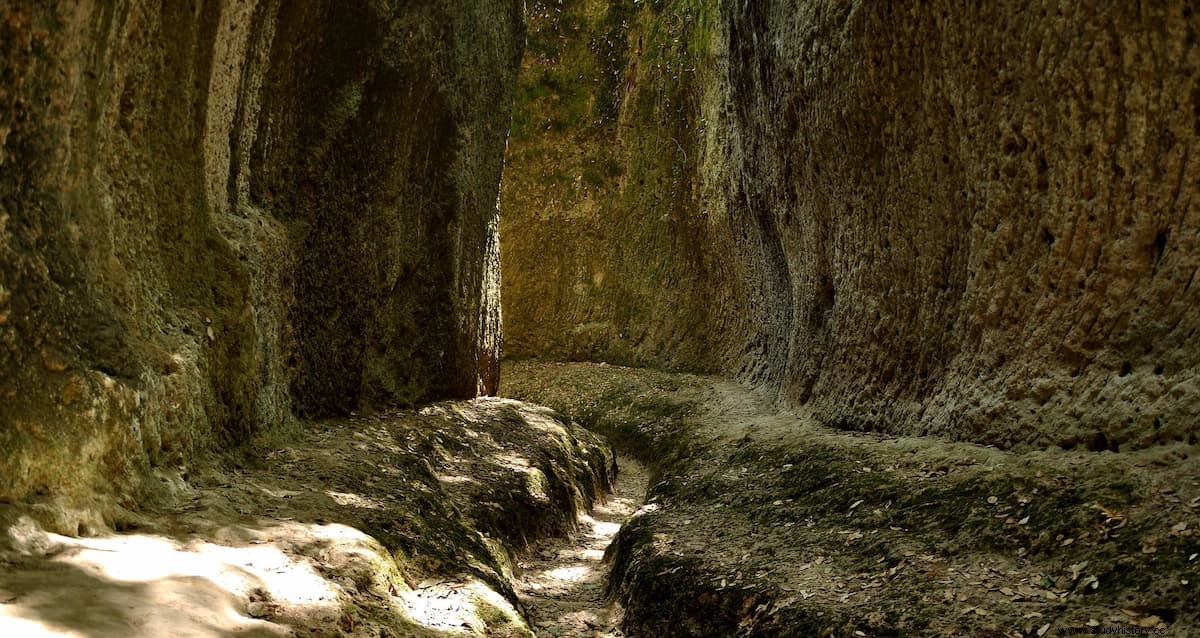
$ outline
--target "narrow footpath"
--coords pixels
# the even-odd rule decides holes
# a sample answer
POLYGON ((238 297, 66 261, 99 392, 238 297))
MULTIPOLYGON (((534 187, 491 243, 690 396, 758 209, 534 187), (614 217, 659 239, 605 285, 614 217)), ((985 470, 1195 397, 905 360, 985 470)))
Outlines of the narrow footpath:
POLYGON ((875 636, 884 635, 1032 637, 1068 630, 1197 636, 1196 569, 1200 555, 1200 455, 1189 441, 1120 453, 1054 449, 1007 450, 948 439, 835 429, 801 408, 781 407, 771 396, 725 379, 594 364, 523 362, 504 369, 506 395, 546 407, 650 459, 667 459, 646 499, 656 507, 628 520, 609 553, 614 556, 608 577, 623 607, 621 625, 632 636, 875 636))
POLYGON ((622 611, 618 603, 605 601, 604 590, 608 566, 604 562, 605 551, 624 522, 643 504, 648 484, 648 472, 641 464, 627 457, 619 457, 617 482, 606 501, 596 506, 591 515, 580 516, 580 529, 575 538, 554 538, 542 542, 529 557, 519 563, 514 585, 527 612, 530 625, 540 637, 588 638, 625 636, 620 630, 622 611))

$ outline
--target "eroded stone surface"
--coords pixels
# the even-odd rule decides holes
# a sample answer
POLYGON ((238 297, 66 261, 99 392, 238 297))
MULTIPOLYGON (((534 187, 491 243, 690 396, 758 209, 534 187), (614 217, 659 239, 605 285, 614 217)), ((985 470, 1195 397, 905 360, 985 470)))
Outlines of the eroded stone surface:
MULTIPOLYGON (((278 2, 159 3, 132 1, 96 3, 6 2, 0 8, 0 376, 0 501, 43 501, 48 519, 71 507, 90 512, 92 493, 126 493, 149 465, 177 468, 199 450, 243 442, 254 433, 286 424, 294 413, 318 415, 444 396, 471 396, 494 389, 499 331, 495 202, 513 81, 522 46, 521 4, 507 0, 408 3, 278 2)), ((68 516, 52 523, 61 532, 104 523, 68 516)))
POLYGON ((883 3, 824 1, 611 3, 536 3, 508 165, 532 174, 505 179, 504 192, 506 314, 512 354, 727 371, 813 408, 821 420, 846 429, 928 434, 1010 446, 1122 449, 1194 439, 1200 395, 1197 379, 1197 254, 1195 72, 1200 67, 1199 18, 1185 1, 1154 5, 997 2, 972 8, 945 1, 901 10, 883 3))

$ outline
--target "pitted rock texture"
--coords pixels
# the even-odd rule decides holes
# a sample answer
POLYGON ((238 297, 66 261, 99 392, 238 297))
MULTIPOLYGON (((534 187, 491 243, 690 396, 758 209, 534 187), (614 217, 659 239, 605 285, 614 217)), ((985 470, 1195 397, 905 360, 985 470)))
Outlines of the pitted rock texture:
POLYGON ((726 95, 735 190, 762 193, 751 203, 770 218, 783 251, 793 304, 776 321, 791 328, 786 365, 775 372, 785 397, 812 404, 826 420, 842 427, 928 433, 1004 444, 1084 446, 1100 450, 1196 437, 1200 399, 1197 375, 1200 351, 1192 337, 1200 322, 1193 279, 1200 255, 1196 144, 1200 94, 1194 90, 1200 53, 1195 37, 1200 21, 1183 1, 1150 6, 1089 2, 1072 5, 997 2, 970 9, 948 2, 902 11, 878 3, 772 2, 726 8, 728 46, 726 95))
POLYGON ((689 369, 716 369, 725 358, 707 342, 709 334, 744 322, 743 305, 723 302, 741 289, 727 284, 736 265, 728 261, 729 248, 713 249, 713 242, 726 237, 705 215, 702 169, 707 125, 698 117, 711 71, 706 49, 713 16, 683 2, 636 3, 631 0, 536 1, 527 3, 529 38, 520 77, 501 199, 505 355, 519 358, 538 357, 610 361, 689 369))
POLYGON ((150 466, 177 469, 199 450, 228 446, 301 417, 446 396, 473 396, 495 389, 499 335, 496 199, 512 91, 524 41, 521 5, 510 0, 408 3, 258 2, 13 2, 0 3, 0 449, 0 502, 53 503, 54 526, 74 531, 103 521, 73 521, 67 512, 99 494, 127 494, 150 466))
MULTIPOLYGON (((809 407, 826 423, 848 429, 934 435, 1012 447, 1064 446, 1114 451, 1172 441, 1195 441, 1200 401, 1196 270, 1200 259, 1196 143, 1200 20, 1187 3, 992 3, 974 8, 943 1, 901 9, 885 3, 783 0, 751 2, 653 2, 619 21, 616 78, 588 89, 605 99, 574 100, 558 78, 586 77, 605 54, 596 22, 559 18, 554 48, 540 54, 532 42, 524 66, 521 90, 545 92, 515 116, 542 120, 509 144, 510 167, 533 157, 561 171, 567 188, 538 190, 506 179, 502 207, 505 227, 519 233, 536 225, 536 242, 508 242, 504 251, 507 329, 514 357, 538 355, 726 371, 809 407), (657 165, 689 186, 666 190, 633 178, 639 166, 657 165), (697 129, 678 137, 658 125, 670 108, 688 116, 697 129), (589 180, 589 165, 558 158, 596 156, 616 147, 616 162, 589 180), (630 347, 592 347, 591 328, 628 336, 630 347), (626 239, 608 252, 589 248, 608 228, 626 239), (616 122, 605 134, 590 135, 591 121, 616 122), (671 88, 683 84, 692 100, 680 102, 671 88)), ((555 16, 597 16, 594 4, 578 0, 555 16)))

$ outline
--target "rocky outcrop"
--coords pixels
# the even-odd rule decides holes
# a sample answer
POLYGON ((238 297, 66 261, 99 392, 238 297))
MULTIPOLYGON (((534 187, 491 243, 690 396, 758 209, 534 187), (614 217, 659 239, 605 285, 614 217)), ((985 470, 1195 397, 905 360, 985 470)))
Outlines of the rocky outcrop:
POLYGON ((824 421, 842 428, 940 436, 1017 447, 1066 446, 1108 451, 1195 438, 1199 398, 1194 276, 1198 257, 1195 159, 1199 19, 1185 2, 1137 5, 994 2, 974 9, 940 1, 902 10, 886 3, 809 1, 613 3, 599 23, 566 17, 598 15, 594 4, 580 0, 558 15, 551 48, 529 48, 521 83, 538 121, 510 144, 510 162, 536 161, 561 171, 563 188, 537 190, 507 178, 502 203, 505 227, 518 235, 537 224, 536 240, 505 244, 507 328, 514 356, 537 354, 728 371, 810 408, 824 421), (600 59, 616 59, 615 80, 590 83, 581 100, 555 78, 590 77, 600 59), (570 157, 600 156, 615 138, 615 161, 594 174, 570 157), (697 129, 679 137, 661 124, 685 114, 697 129), (592 334, 625 336, 619 347, 593 347, 592 334), (621 237, 611 249, 593 250, 597 238, 621 237), (664 167, 642 184, 640 166, 664 167), (613 28, 620 46, 597 46, 613 28), (592 135, 593 121, 614 123, 592 135))
MULTIPOLYGON (((320 415, 444 396, 474 396, 496 387, 499 328, 496 199, 512 89, 524 39, 520 4, 509 0, 410 3, 258 2, 154 3, 130 2, 10 2, 0 5, 0 443, 0 502, 58 501, 47 513, 82 508, 93 493, 126 494, 149 466, 177 468, 197 451, 237 443, 300 415, 320 415)), ((70 516, 55 525, 76 531, 70 516)))

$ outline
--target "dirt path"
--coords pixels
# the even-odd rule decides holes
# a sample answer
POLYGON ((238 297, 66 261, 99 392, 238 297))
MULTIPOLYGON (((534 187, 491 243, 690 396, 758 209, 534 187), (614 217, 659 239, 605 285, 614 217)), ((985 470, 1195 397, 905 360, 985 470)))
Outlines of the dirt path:
POLYGON ((505 368, 506 394, 547 406, 649 459, 670 459, 647 498, 658 507, 628 521, 613 549, 623 628, 643 636, 834 635, 1046 636, 1062 629, 1110 628, 1109 633, 1156 632, 1200 637, 1195 609, 1195 566, 1200 563, 1200 458, 1196 445, 1181 443, 1119 453, 1076 450, 1006 450, 931 437, 901 437, 827 427, 803 409, 786 409, 767 395, 722 379, 589 364, 523 363, 505 368))
POLYGON ((520 573, 516 575, 516 587, 522 602, 528 611, 530 624, 541 637, 606 637, 623 636, 619 629, 622 611, 616 603, 607 603, 604 594, 606 567, 603 561, 605 551, 626 519, 642 505, 648 484, 648 474, 644 467, 632 459, 621 457, 618 461, 618 475, 614 490, 606 502, 596 507, 591 516, 581 516, 579 533, 575 539, 553 539, 540 544, 530 558, 519 562, 520 573))

